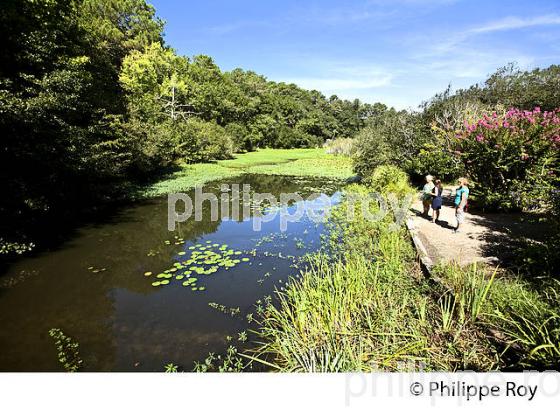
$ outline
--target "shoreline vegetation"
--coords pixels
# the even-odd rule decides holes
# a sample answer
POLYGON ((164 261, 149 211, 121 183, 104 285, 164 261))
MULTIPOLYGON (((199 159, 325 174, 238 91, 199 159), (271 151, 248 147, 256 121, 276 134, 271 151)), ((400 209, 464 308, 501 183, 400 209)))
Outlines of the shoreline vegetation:
MULTIPOLYGON (((560 357, 560 321, 558 295, 560 282, 553 279, 536 284, 509 270, 480 265, 461 267, 453 263, 435 266, 434 273, 441 280, 437 283, 423 275, 406 229, 402 226, 395 230, 389 229, 393 215, 375 223, 359 216, 356 221, 348 222, 343 217, 347 205, 344 199, 331 216, 328 252, 311 255, 309 268, 301 272, 301 279, 293 279, 285 288, 276 292, 278 304, 268 304, 256 331, 258 346, 242 356, 276 371, 288 372, 383 371, 450 371, 471 370, 480 371, 533 369, 542 370, 558 369, 560 357)), ((383 190, 382 186, 368 186, 350 185, 344 190, 365 199, 370 192, 383 190)), ((394 181, 396 185, 402 185, 402 181, 394 181)))

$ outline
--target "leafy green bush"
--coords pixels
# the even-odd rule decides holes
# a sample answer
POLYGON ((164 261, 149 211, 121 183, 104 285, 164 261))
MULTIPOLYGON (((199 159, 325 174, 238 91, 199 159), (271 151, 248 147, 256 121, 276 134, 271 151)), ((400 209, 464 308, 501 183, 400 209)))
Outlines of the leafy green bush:
POLYGON ((178 136, 179 144, 176 149, 177 155, 188 163, 203 162, 231 158, 233 154, 233 144, 232 140, 224 128, 212 122, 208 122, 195 118, 191 118, 182 125, 180 130, 181 134, 178 136))
POLYGON ((250 133, 248 129, 244 124, 238 123, 229 123, 224 127, 226 132, 232 140, 234 147, 235 152, 253 151, 255 148, 251 139, 250 133))
POLYGON ((385 194, 388 193, 392 193, 400 197, 410 194, 414 192, 410 185, 409 178, 407 173, 395 166, 389 165, 383 165, 376 168, 372 173, 364 179, 364 183, 376 192, 385 194))
POLYGON ((424 134, 421 129, 420 118, 417 114, 404 111, 398 112, 393 109, 384 112, 369 120, 368 125, 357 134, 355 141, 354 170, 360 176, 365 177, 369 175, 380 165, 398 165, 404 169, 408 168, 408 164, 414 159, 424 143, 424 134))
POLYGON ((383 137, 383 130, 376 127, 372 127, 368 126, 359 132, 356 137, 356 151, 354 157, 354 171, 360 176, 364 177, 370 174, 377 166, 393 163, 392 149, 387 139, 383 137))
POLYGON ((319 145, 319 139, 316 137, 306 133, 298 128, 293 128, 286 126, 280 126, 277 133, 276 139, 272 145, 275 148, 304 148, 313 147, 319 145))
POLYGON ((117 117, 110 126, 117 137, 117 143, 113 144, 107 152, 102 152, 96 159, 98 163, 103 165, 102 168, 113 170, 115 176, 118 172, 128 171, 134 175, 143 175, 148 174, 168 165, 175 159, 174 148, 178 138, 180 127, 170 121, 156 123, 142 122, 135 118, 125 122, 117 117), (122 171, 118 168, 124 168, 122 171))
POLYGON ((431 144, 428 144, 421 148, 418 154, 410 163, 407 170, 410 174, 417 177, 421 177, 430 174, 444 181, 452 181, 464 174, 464 168, 462 163, 455 157, 441 148, 431 144))

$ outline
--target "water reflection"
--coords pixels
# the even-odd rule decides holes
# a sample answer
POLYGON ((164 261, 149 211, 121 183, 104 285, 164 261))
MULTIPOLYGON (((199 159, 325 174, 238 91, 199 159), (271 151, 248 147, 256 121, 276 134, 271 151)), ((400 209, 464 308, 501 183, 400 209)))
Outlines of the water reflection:
MULTIPOLYGON (((318 248, 323 226, 307 219, 289 225, 285 234, 278 235, 279 225, 276 220, 263 224, 261 232, 253 232, 253 221, 210 221, 210 204, 205 205, 203 221, 187 220, 174 232, 167 231, 167 199, 159 198, 132 206, 113 215, 107 223, 92 224, 81 228, 73 238, 57 249, 20 260, 10 266, 0 277, 0 371, 31 371, 60 370, 54 345, 48 334, 49 328, 58 327, 80 343, 80 352, 85 364, 85 370, 100 371, 162 370, 164 364, 170 361, 184 365, 188 371, 194 360, 202 360, 209 351, 219 352, 227 347, 226 335, 234 336, 248 327, 245 314, 252 312, 255 301, 273 292, 275 286, 296 272, 288 255, 296 257, 318 248), (152 287, 152 279, 144 276, 145 271, 162 272, 175 262, 179 251, 189 252, 189 246, 206 241, 227 245, 233 249, 258 251, 251 261, 201 278, 207 290, 203 292, 194 292, 175 281, 164 287, 152 287), (209 301, 240 308, 240 314, 232 317, 209 307, 209 301), (174 245, 177 236, 185 241, 184 245, 174 245)), ((206 185, 205 191, 220 193, 221 183, 250 184, 253 190, 259 192, 299 192, 304 195, 321 190, 332 196, 337 188, 326 181, 312 181, 289 177, 249 176, 230 181, 222 181, 206 185)))

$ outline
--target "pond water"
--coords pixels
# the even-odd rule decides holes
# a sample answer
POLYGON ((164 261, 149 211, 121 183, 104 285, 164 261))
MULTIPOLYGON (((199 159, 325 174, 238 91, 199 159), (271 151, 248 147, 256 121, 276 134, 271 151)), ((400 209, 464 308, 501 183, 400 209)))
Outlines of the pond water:
MULTIPOLYGON (((173 362, 190 372, 194 361, 202 361, 210 352, 223 353, 230 343, 226 338, 230 336, 236 341, 239 333, 251 327, 245 316, 255 312, 255 303, 281 287, 289 277, 298 274, 298 258, 319 248, 324 226, 306 216, 296 223, 288 223, 286 232, 280 232, 280 215, 263 224, 260 233, 253 230, 254 217, 243 221, 221 220, 211 221, 209 204, 204 209, 202 221, 186 220, 173 233, 167 230, 167 196, 128 206, 101 221, 79 228, 68 240, 54 248, 19 260, 4 268, 0 275, 0 371, 60 371, 55 345, 48 333, 50 328, 58 328, 79 343, 79 351, 86 371, 162 371, 166 363, 173 362), (225 312, 208 303, 224 306, 225 312)), ((298 192, 305 197, 313 192, 323 192, 336 202, 339 194, 336 185, 328 181, 286 177, 247 175, 232 181, 223 181, 207 184, 203 191, 219 194, 222 183, 250 184, 253 192, 287 193, 298 192)), ((304 206, 322 207, 323 201, 303 201, 304 206)), ((297 203, 287 209, 292 212, 297 203)))

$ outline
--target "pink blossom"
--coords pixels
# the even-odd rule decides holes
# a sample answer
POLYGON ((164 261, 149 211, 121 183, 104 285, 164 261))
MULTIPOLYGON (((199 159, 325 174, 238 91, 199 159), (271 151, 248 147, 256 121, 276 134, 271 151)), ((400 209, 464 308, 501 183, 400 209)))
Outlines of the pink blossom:
POLYGON ((484 138, 482 134, 478 134, 476 137, 476 141, 479 142, 483 142, 484 140, 484 138))

